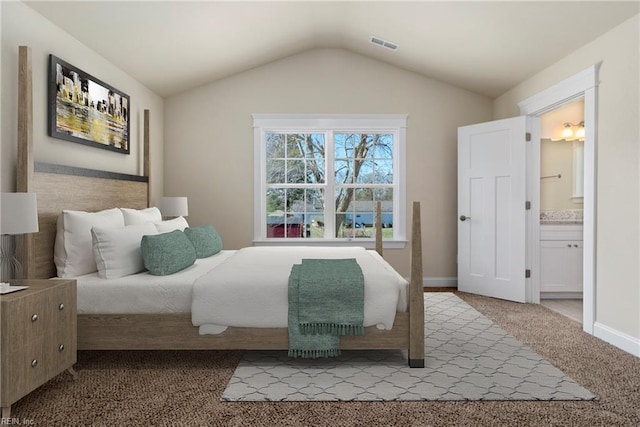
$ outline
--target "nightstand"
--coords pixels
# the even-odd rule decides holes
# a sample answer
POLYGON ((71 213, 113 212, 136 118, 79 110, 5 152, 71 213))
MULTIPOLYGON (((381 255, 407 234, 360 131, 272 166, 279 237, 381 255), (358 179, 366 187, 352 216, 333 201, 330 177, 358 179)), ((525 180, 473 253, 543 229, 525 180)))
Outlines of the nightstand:
POLYGON ((25 280, 11 282, 11 284, 29 286, 26 289, 0 296, 0 405, 2 409, 2 418, 9 418, 11 405, 64 370, 68 370, 75 379, 76 375, 72 368, 77 359, 77 327, 76 280, 25 280))

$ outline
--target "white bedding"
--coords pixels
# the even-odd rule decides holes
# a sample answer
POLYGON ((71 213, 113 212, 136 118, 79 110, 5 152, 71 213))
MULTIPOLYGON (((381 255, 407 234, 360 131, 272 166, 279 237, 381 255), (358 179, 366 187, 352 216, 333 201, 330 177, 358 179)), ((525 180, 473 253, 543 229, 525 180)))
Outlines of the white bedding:
POLYGON ((192 323, 200 328, 200 333, 220 333, 226 326, 243 327, 264 327, 287 328, 288 292, 288 278, 293 263, 300 263, 303 258, 355 258, 363 271, 365 286, 364 326, 376 326, 381 329, 392 329, 396 311, 407 311, 407 282, 376 252, 357 247, 340 248, 332 247, 250 247, 239 250, 233 256, 196 280, 193 286, 192 323))
POLYGON ((187 313, 191 312, 192 296, 192 285, 194 281, 233 255, 237 251, 223 251, 211 257, 197 260, 195 264, 180 272, 165 276, 155 276, 146 272, 114 279, 107 280, 99 278, 97 272, 77 277, 77 301, 79 314, 122 314, 145 313, 187 313))

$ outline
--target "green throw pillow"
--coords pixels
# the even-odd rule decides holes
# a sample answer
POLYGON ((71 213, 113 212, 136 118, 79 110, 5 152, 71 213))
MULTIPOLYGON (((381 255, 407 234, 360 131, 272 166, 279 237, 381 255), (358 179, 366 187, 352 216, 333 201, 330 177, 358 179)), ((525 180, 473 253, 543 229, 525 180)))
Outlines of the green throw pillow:
POLYGON ((196 259, 196 252, 194 247, 184 233, 178 229, 167 233, 152 235, 143 235, 141 242, 141 249, 144 265, 150 274, 161 276, 173 274, 186 268, 194 264, 196 259))
POLYGON ((184 232, 195 248, 197 258, 205 258, 216 254, 222 250, 222 240, 213 226, 209 225, 202 225, 204 226, 193 227, 189 227, 184 230, 184 232))

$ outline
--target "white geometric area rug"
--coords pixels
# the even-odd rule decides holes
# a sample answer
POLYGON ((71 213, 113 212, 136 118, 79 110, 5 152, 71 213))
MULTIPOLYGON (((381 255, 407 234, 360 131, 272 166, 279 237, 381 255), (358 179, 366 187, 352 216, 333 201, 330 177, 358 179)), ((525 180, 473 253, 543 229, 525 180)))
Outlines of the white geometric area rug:
POLYGON ((243 357, 222 396, 221 401, 454 401, 487 400, 592 400, 597 397, 581 386, 452 293, 425 293, 425 368, 408 368, 406 351, 343 351, 341 357, 324 359, 299 359, 289 358, 286 351, 247 351, 243 357))

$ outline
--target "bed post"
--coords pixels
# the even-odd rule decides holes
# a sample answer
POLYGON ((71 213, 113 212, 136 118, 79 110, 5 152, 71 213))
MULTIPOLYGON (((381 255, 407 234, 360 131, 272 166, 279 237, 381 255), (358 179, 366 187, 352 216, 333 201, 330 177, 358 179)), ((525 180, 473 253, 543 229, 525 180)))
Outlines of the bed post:
MULTIPOLYGON (((33 158, 33 113, 31 49, 27 46, 19 46, 18 71, 18 118, 17 141, 17 167, 16 192, 33 192, 34 163, 33 158)), ((34 251, 35 234, 25 234, 17 238, 22 238, 22 245, 18 245, 18 251, 17 255, 23 267, 23 279, 32 278, 35 273, 35 260, 34 251)))
POLYGON ((421 368, 425 366, 424 357, 425 348, 424 341, 424 295, 423 282, 422 259, 421 223, 420 212, 420 202, 414 200, 413 205, 413 215, 411 247, 411 276, 409 288, 409 312, 410 316, 409 335, 409 366, 413 368, 421 368))
POLYGON ((376 201, 376 208, 375 231, 375 248, 379 255, 383 256, 382 234, 381 215, 381 201, 376 201))
POLYGON ((146 109, 144 111, 144 122, 143 151, 144 149, 143 158, 143 176, 146 176, 148 178, 147 187, 147 207, 151 206, 151 188, 150 165, 150 110, 146 109))

